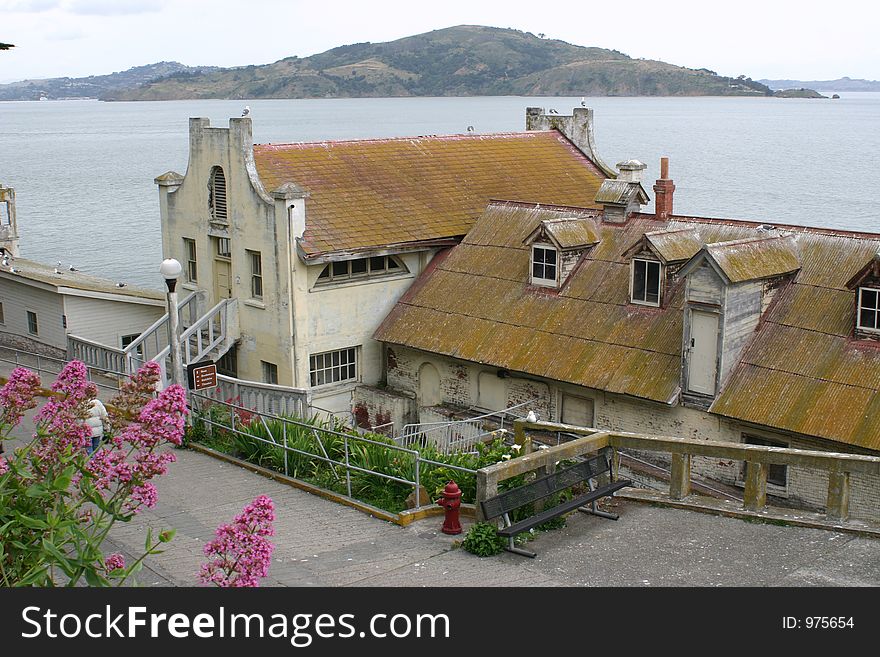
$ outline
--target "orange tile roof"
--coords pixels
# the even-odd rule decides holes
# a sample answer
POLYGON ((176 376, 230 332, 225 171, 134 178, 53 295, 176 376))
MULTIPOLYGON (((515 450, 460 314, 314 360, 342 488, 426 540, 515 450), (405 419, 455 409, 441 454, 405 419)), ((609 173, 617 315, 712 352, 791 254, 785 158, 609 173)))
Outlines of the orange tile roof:
MULTIPOLYGON (((684 281, 673 284, 662 309, 628 305, 629 268, 625 254, 647 231, 688 229, 697 233, 705 244, 754 237, 760 224, 677 216, 664 225, 649 215, 638 215, 624 225, 600 224, 601 242, 591 249, 558 294, 549 294, 528 286, 529 251, 523 240, 544 220, 579 214, 575 210, 510 203, 492 203, 461 244, 428 270, 398 303, 374 335, 378 340, 596 389, 662 402, 673 401, 679 388, 684 297, 684 281)), ((850 340, 854 318, 854 296, 845 283, 879 251, 880 236, 788 226, 801 266, 792 283, 781 289, 709 411, 759 425, 880 451, 880 347, 850 340)))
POLYGON ((260 180, 269 193, 288 182, 296 183, 311 194, 306 201, 306 228, 301 246, 307 257, 342 250, 370 249, 387 245, 455 237, 466 234, 492 198, 563 204, 591 207, 605 175, 563 135, 554 130, 483 135, 460 135, 329 142, 254 145, 254 157, 260 180))

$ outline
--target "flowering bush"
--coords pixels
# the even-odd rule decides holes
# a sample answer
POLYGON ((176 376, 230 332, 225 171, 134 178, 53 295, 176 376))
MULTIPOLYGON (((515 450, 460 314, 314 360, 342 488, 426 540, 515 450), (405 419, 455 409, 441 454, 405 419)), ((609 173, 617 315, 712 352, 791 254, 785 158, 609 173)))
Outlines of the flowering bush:
POLYGON ((273 501, 268 497, 262 494, 243 509, 242 513, 235 517, 233 523, 220 525, 215 532, 216 537, 205 546, 204 555, 215 558, 203 565, 198 576, 201 583, 221 587, 258 587, 259 579, 267 576, 274 545, 266 538, 275 534, 272 524, 275 518, 273 501))
MULTIPOLYGON (((57 394, 49 399, 35 417, 36 432, 31 442, 0 462, 0 586, 43 586, 88 584, 98 586, 122 583, 140 568, 145 557, 159 552, 158 547, 172 538, 174 531, 161 532, 155 542, 149 532, 143 555, 127 566, 121 554, 103 555, 100 548, 115 521, 128 521, 139 511, 156 503, 156 489, 151 479, 166 472, 175 455, 159 450, 167 444, 180 445, 186 412, 185 390, 175 384, 154 395, 160 366, 149 362, 122 387, 119 395, 110 402, 113 413, 107 442, 89 458, 90 431, 83 421, 88 415, 89 403, 98 393, 94 384, 88 381, 85 365, 75 360, 66 365, 51 388, 57 394)), ((0 439, 5 439, 21 420, 25 410, 35 407, 40 378, 23 368, 16 368, 0 392, 0 439)))

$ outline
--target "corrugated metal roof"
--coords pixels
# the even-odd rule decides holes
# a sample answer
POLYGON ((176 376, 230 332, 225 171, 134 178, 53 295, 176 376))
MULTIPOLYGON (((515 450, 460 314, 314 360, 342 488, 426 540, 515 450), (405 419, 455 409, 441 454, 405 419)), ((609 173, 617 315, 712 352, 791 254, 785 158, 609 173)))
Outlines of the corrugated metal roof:
POLYGON ((769 271, 787 273, 796 261, 802 265, 792 281, 781 288, 711 409, 713 413, 776 429, 833 440, 868 449, 880 449, 880 347, 851 340, 855 300, 845 283, 877 253, 880 236, 786 228, 795 236, 754 247, 755 224, 722 220, 673 218, 666 227, 647 215, 638 215, 624 225, 601 224, 600 239, 557 295, 528 287, 528 248, 522 242, 541 222, 573 211, 513 203, 492 203, 461 244, 456 247, 401 300, 375 334, 377 339, 560 381, 661 402, 672 399, 680 383, 684 281, 674 284, 662 309, 628 305, 629 268, 624 252, 647 234, 672 237, 671 230, 693 231, 712 243, 739 240, 744 249, 721 249, 732 276, 766 277, 769 271), (762 264, 759 253, 769 254, 770 265, 762 264))
POLYGON ((590 218, 581 218, 567 219, 555 221, 546 221, 542 222, 544 229, 562 249, 572 249, 594 245, 600 241, 599 231, 595 222, 590 218))
POLYGON ((468 232, 491 198, 590 206, 605 174, 556 130, 486 135, 462 135, 254 146, 255 165, 264 188, 270 192, 291 181, 310 193, 306 203, 306 230, 300 247, 308 255, 459 236, 468 232))
POLYGON ((627 181, 621 180, 606 179, 602 183, 595 197, 596 204, 627 204, 637 192, 637 188, 627 181))
POLYGON ((646 233, 645 238, 650 244, 653 249, 662 259, 666 264, 683 262, 691 259, 704 245, 697 231, 690 229, 679 229, 646 233))
POLYGON ((705 251, 723 272, 730 282, 734 283, 775 277, 793 272, 800 268, 797 248, 791 235, 783 237, 750 238, 726 242, 705 244, 705 251))

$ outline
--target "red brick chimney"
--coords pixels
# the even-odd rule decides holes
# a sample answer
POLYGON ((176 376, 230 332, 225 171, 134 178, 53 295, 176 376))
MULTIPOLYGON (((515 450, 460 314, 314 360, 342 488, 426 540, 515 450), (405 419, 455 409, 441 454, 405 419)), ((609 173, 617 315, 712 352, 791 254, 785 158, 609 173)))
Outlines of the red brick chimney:
POLYGON ((672 180, 668 178, 668 157, 662 157, 660 179, 658 179, 653 187, 655 194, 655 215, 658 220, 666 221, 673 212, 673 195, 675 188, 672 180))

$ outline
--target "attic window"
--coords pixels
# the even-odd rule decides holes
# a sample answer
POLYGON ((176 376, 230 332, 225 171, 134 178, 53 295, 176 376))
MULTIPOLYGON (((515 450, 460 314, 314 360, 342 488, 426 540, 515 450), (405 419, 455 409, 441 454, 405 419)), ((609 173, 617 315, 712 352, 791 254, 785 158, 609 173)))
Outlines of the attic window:
POLYGON ((325 266, 318 277, 318 284, 325 284, 368 278, 404 272, 408 271, 405 266, 392 256, 375 256, 367 258, 362 258, 333 262, 325 266))
POLYGON ((223 223, 227 223, 227 192, 224 172, 220 166, 214 166, 211 171, 208 184, 209 192, 208 205, 211 218, 215 221, 223 223))
POLYGON ((631 292, 631 302, 637 304, 655 306, 660 306, 661 270, 661 263, 656 261, 633 258, 632 263, 631 292))
POLYGON ((861 330, 880 333, 880 289, 863 287, 859 287, 859 299, 857 323, 857 327, 861 330))
POLYGON ((558 252, 554 247, 547 245, 536 245, 532 246, 531 281, 533 285, 548 287, 557 287, 558 283, 558 252))

